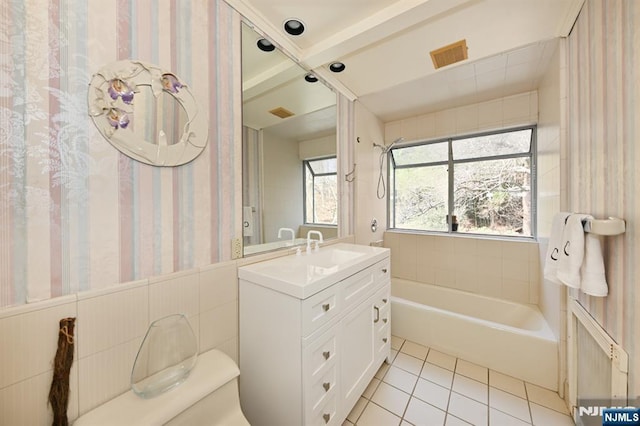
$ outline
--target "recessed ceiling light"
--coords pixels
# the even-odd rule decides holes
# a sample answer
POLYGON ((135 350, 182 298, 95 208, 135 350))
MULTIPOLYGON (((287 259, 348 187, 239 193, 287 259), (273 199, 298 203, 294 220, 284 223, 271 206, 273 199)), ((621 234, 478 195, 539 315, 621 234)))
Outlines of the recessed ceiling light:
POLYGON ((307 73, 304 78, 307 82, 314 83, 318 81, 318 79, 315 75, 311 73, 307 73))
POLYGON ((275 50, 275 46, 269 41, 267 39, 261 38, 256 43, 258 48, 263 51, 268 52, 275 50))
POLYGON ((346 67, 342 62, 334 62, 329 65, 329 69, 333 72, 338 73, 344 71, 346 67))
POLYGON ((299 20, 297 19, 288 19, 284 24, 284 29, 288 34, 296 36, 300 35, 304 32, 305 28, 304 24, 299 20))

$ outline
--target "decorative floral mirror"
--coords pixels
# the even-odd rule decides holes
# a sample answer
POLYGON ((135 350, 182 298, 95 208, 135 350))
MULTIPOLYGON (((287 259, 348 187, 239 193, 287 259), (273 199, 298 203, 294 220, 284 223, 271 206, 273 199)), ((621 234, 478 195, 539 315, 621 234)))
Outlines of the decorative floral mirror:
POLYGON ((147 164, 159 166, 178 166, 193 160, 202 152, 206 145, 208 137, 208 125, 206 117, 199 111, 194 97, 187 85, 174 74, 163 70, 157 66, 138 61, 125 60, 108 64, 95 74, 90 82, 88 96, 89 114, 101 134, 117 149, 129 157, 147 164))

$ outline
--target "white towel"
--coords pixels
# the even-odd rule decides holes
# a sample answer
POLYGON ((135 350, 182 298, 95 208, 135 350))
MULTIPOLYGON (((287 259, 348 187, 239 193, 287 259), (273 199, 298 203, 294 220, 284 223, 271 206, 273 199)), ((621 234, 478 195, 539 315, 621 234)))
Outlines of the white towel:
POLYGON ((583 218, 587 219, 587 215, 572 214, 567 219, 563 232, 561 246, 559 252, 559 256, 557 276, 561 282, 570 287, 579 289, 581 285, 580 271, 584 258, 584 249, 585 245, 584 230, 582 223, 583 218))
POLYGON ((587 232, 586 238, 584 258, 581 270, 581 290, 585 293, 592 296, 603 297, 608 296, 608 286, 606 280, 604 264, 599 236, 587 232))
POLYGON ((588 295, 603 297, 608 294, 608 288, 605 277, 604 266, 600 242, 597 236, 589 233, 585 236, 582 220, 594 219, 591 215, 577 214, 572 214, 568 218, 564 228, 558 264, 557 276, 560 281, 570 287, 580 289, 588 295))
POLYGON ((557 284, 561 284, 557 277, 558 265, 562 240, 562 236, 566 221, 570 214, 566 212, 560 212, 555 215, 552 222, 551 234, 549 240, 544 267, 544 278, 557 284))

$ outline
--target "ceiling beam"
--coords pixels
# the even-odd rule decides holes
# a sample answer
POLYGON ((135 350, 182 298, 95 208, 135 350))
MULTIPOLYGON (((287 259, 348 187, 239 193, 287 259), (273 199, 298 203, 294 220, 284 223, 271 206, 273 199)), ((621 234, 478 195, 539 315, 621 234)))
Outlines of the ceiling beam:
POLYGON ((434 19, 438 19, 455 10, 484 0, 401 0, 341 31, 321 42, 302 52, 301 63, 309 68, 313 69, 338 59, 343 58, 359 50, 370 46, 416 25, 423 25, 434 19))

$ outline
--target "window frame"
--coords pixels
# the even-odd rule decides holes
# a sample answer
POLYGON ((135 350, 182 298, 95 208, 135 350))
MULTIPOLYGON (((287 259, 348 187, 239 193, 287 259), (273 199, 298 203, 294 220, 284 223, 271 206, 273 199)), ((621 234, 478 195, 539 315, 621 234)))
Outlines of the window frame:
POLYGON ((387 154, 387 179, 390 189, 387 195, 387 229, 395 231, 417 233, 445 235, 458 235, 515 240, 513 239, 537 240, 537 124, 520 126, 435 139, 422 140, 412 143, 402 144, 390 150, 387 154), (531 219, 531 235, 516 235, 490 234, 453 231, 451 222, 447 224, 447 231, 400 228, 395 228, 396 208, 395 203, 396 181, 392 176, 392 170, 444 165, 448 166, 447 211, 448 217, 454 213, 455 208, 454 187, 455 179, 454 170, 456 164, 490 161, 515 158, 529 158, 530 163, 531 205, 530 215, 531 219), (506 154, 493 155, 453 160, 453 142, 459 140, 514 132, 531 129, 531 139, 528 153, 506 154), (447 161, 437 161, 396 166, 392 150, 416 146, 420 146, 447 142, 448 156, 447 161))
MULTIPOLYGON (((315 177, 336 176, 336 191, 338 190, 337 185, 337 175, 338 177, 337 169, 338 165, 337 160, 337 155, 330 155, 328 156, 313 158, 303 160, 302 175, 303 197, 303 224, 305 225, 337 227, 337 222, 336 224, 317 222, 307 222, 307 196, 308 198, 307 189, 307 170, 308 168, 314 180, 312 187, 315 187, 315 177), (313 169, 309 164, 310 162, 327 160, 330 159, 336 159, 336 172, 320 173, 314 173, 313 169)), ((315 197, 312 194, 312 210, 313 208, 312 216, 315 220, 316 214, 315 215, 316 202, 315 197)))

